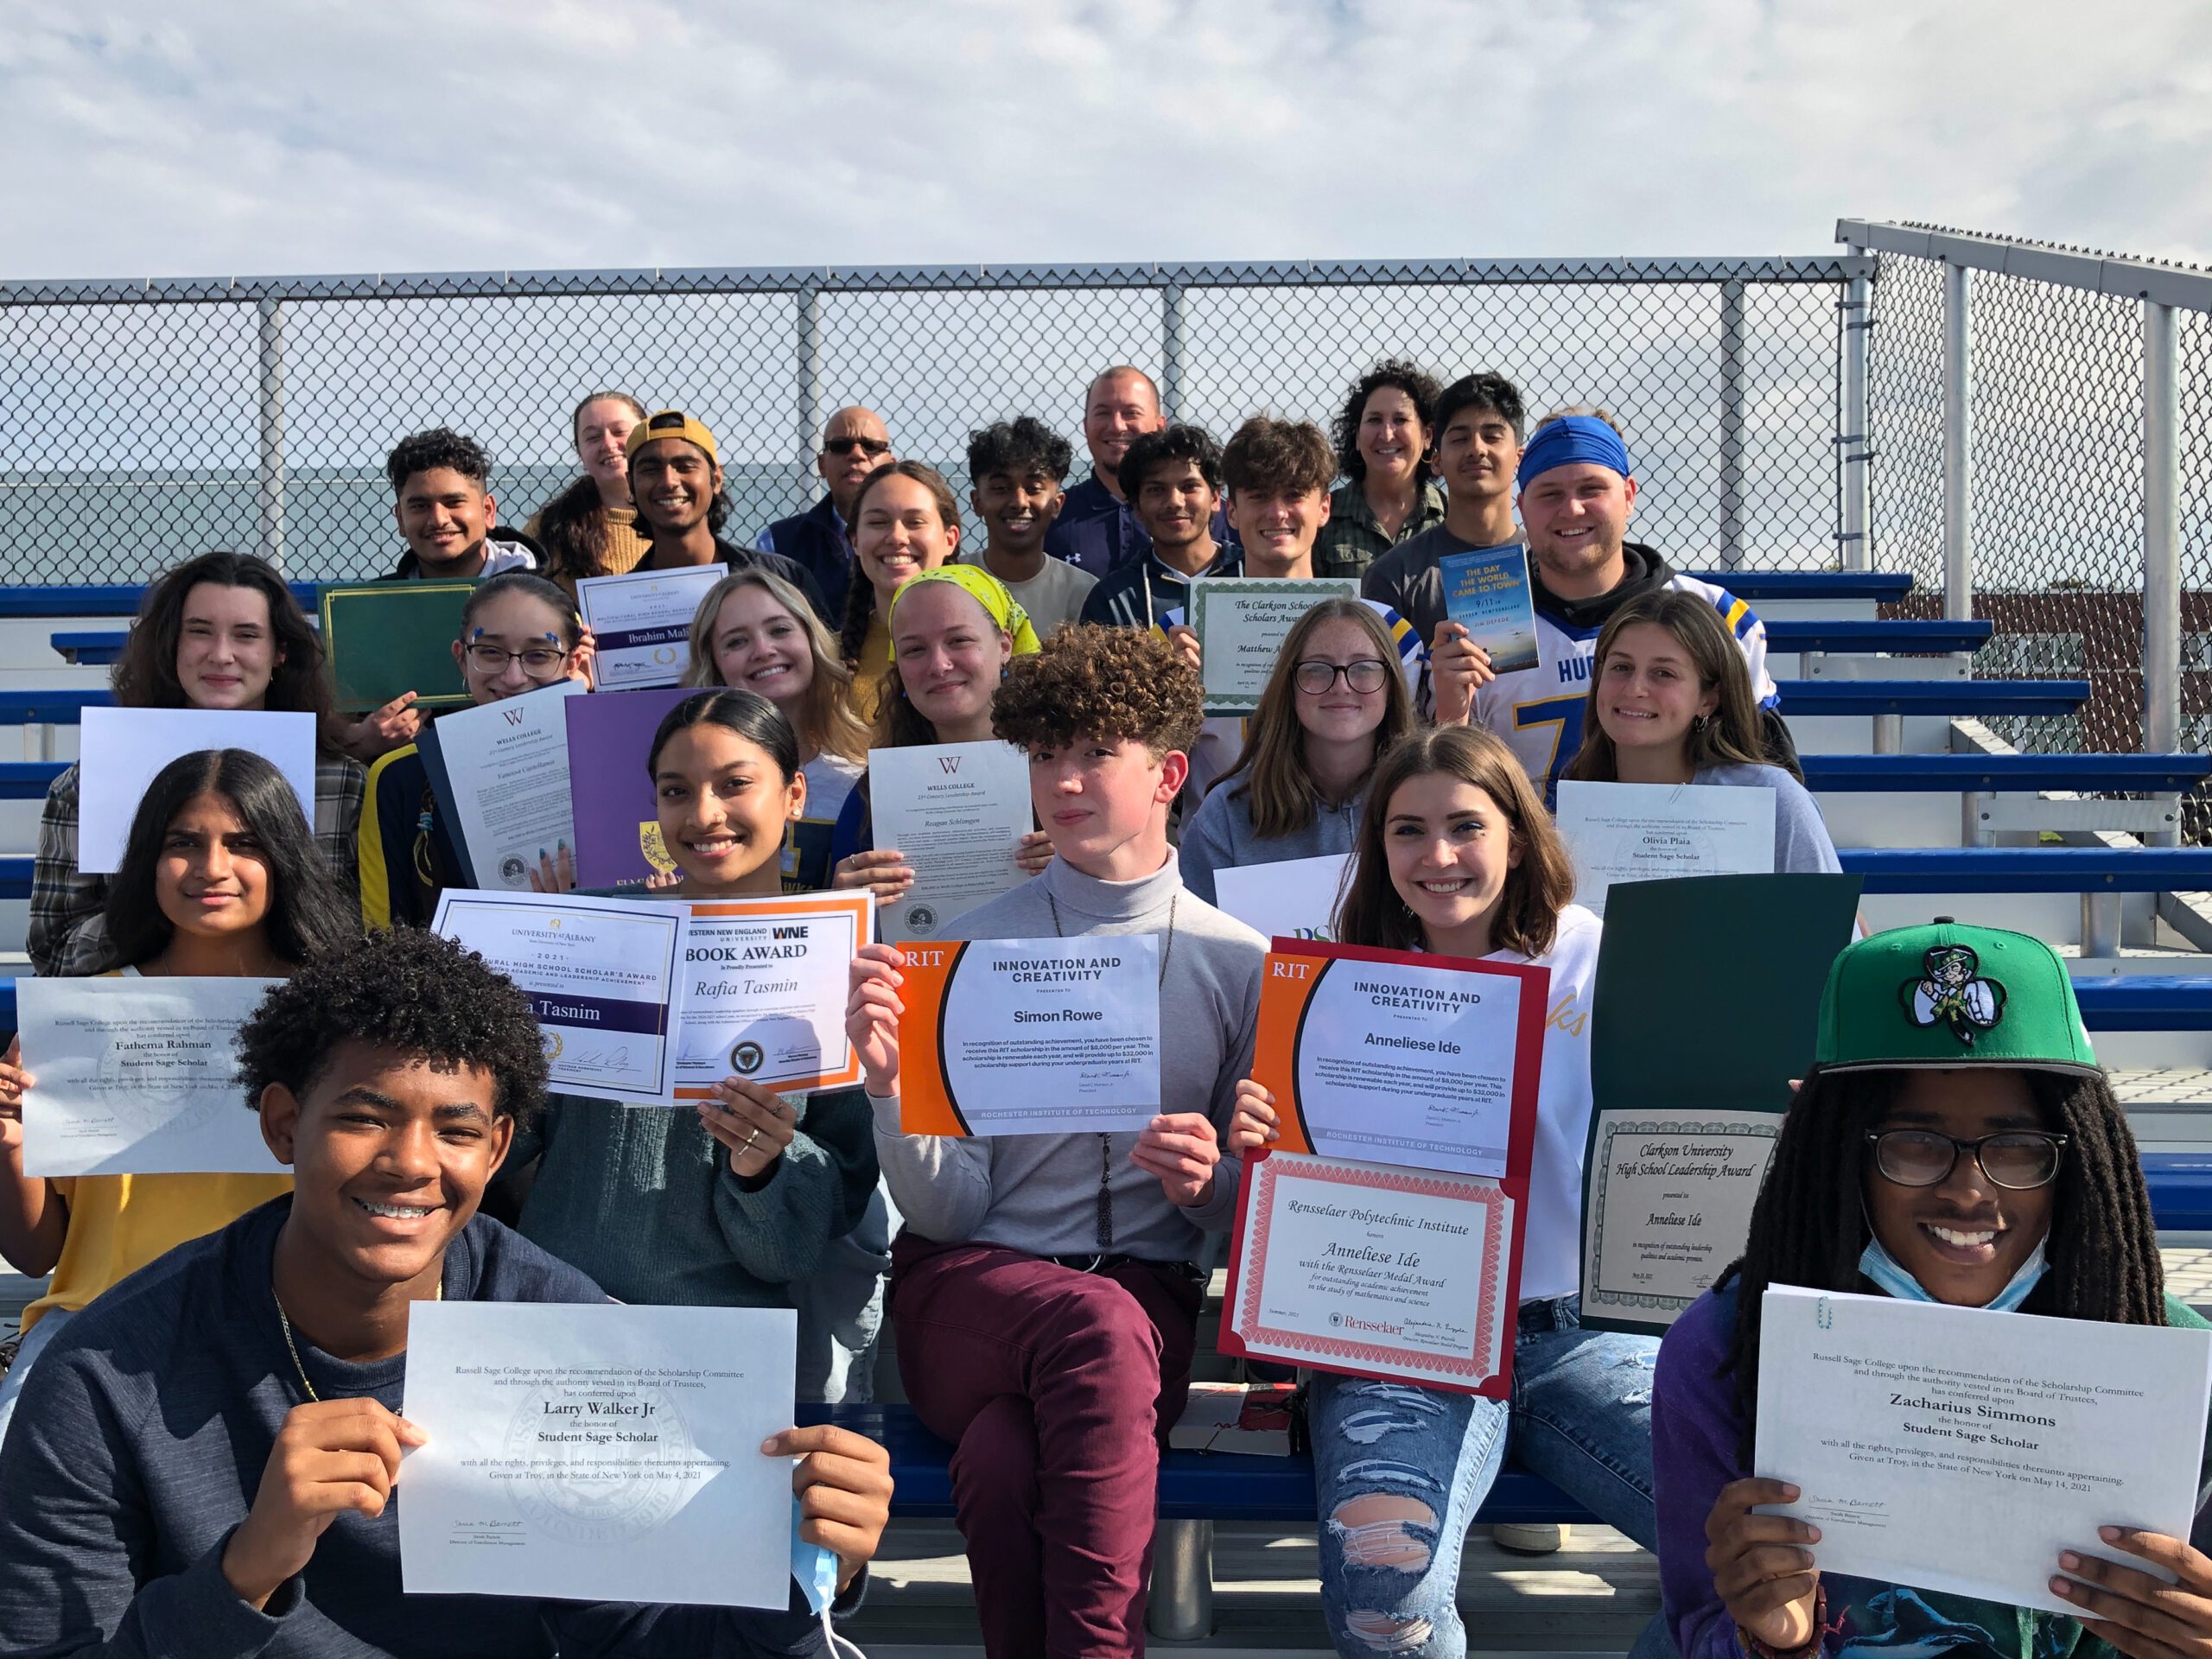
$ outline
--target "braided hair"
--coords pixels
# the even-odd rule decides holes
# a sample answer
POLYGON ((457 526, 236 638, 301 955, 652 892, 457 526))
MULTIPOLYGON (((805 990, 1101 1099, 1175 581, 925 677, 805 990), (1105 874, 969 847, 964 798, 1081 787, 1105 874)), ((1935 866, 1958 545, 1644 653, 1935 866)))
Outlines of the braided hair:
MULTIPOLYGON (((1744 1255, 1720 1275, 1717 1287, 1737 1284, 1736 1325, 1722 1373, 1734 1375, 1741 1457, 1749 1466, 1756 1424, 1762 1298, 1767 1286, 1778 1283, 1843 1290, 1860 1287, 1859 1262, 1871 1233, 1861 1195, 1868 1166, 1867 1135, 1885 1119, 1904 1079, 1901 1070, 1827 1071, 1815 1067, 1787 1112, 1753 1211, 1744 1255)), ((2024 1073, 2045 1124, 2069 1141, 2054 1183, 2045 1274, 2022 1306, 2021 1312, 2118 1324, 2165 1325, 2163 1278, 2151 1205, 2131 1130, 2105 1075, 2079 1076, 2031 1070, 2024 1073)))

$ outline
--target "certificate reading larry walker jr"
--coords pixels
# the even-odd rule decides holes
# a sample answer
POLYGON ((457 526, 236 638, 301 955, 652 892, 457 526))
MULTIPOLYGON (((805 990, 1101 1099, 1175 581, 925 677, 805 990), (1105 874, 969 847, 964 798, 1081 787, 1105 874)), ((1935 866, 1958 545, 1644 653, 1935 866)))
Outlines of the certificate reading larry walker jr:
POLYGON ((761 1455, 761 1441, 792 1422, 796 1316, 788 1310, 418 1301, 410 1312, 404 1414, 429 1436, 404 1463, 398 1499, 403 1583, 407 1593, 472 1593, 783 1608, 788 1593, 791 1463, 761 1455))

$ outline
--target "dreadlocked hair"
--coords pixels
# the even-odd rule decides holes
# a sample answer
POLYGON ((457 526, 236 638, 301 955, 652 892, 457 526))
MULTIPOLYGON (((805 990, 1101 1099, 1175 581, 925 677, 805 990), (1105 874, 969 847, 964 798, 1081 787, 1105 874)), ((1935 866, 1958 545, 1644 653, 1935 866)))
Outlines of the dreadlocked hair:
MULTIPOLYGON (((1753 1211, 1744 1255, 1721 1274, 1716 1287, 1736 1283, 1736 1325, 1722 1373, 1734 1375, 1741 1457, 1750 1467, 1758 1409, 1761 1302, 1770 1283, 1852 1291, 1860 1286, 1859 1262, 1871 1234, 1862 1195, 1869 1167, 1867 1134, 1885 1119, 1905 1078, 1901 1070, 1826 1071, 1815 1067, 1787 1111, 1753 1211)), ((2132 1132, 2106 1077, 2029 1070, 2024 1075, 2047 1128, 2069 1137, 2053 1185, 2046 1273, 2023 1304, 2022 1312, 2119 1325, 2165 1325, 2163 1276, 2153 1217, 2132 1132)))

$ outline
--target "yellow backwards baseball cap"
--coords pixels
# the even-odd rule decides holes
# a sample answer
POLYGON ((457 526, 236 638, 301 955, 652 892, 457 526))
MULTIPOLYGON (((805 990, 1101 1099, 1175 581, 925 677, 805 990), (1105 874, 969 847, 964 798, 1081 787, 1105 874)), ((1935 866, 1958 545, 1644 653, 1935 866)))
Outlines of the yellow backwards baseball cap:
POLYGON ((671 409, 658 411, 632 429, 626 442, 626 457, 633 460, 645 442, 664 438, 679 439, 698 446, 716 466, 720 465, 716 444, 711 431, 703 424, 683 411, 671 409))
POLYGON ((1815 1061, 1822 1069, 2006 1067, 2091 1075, 2100 1071, 2063 961, 2045 941, 2023 933, 1963 925, 1939 917, 1932 925, 1890 930, 1856 942, 1836 957, 1821 998, 1815 1061))

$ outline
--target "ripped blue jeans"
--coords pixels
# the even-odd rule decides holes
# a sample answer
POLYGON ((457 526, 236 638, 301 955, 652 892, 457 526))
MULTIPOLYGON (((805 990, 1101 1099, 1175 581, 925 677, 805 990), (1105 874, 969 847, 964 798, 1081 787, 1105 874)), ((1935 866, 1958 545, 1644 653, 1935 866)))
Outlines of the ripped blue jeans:
MULTIPOLYGON (((1510 1404, 1407 1383, 1315 1373, 1308 1406, 1319 1497, 1320 1573, 1325 1617, 1338 1654, 1362 1659, 1461 1659, 1468 1649, 1455 1600, 1465 1535, 1503 1464, 1509 1440, 1518 1460, 1649 1550, 1656 1542, 1649 1406, 1657 1339, 1580 1328, 1578 1298, 1523 1304, 1516 1338, 1510 1404)), ((1674 1649, 1657 1619, 1635 1649, 1640 1659, 1674 1649)))

